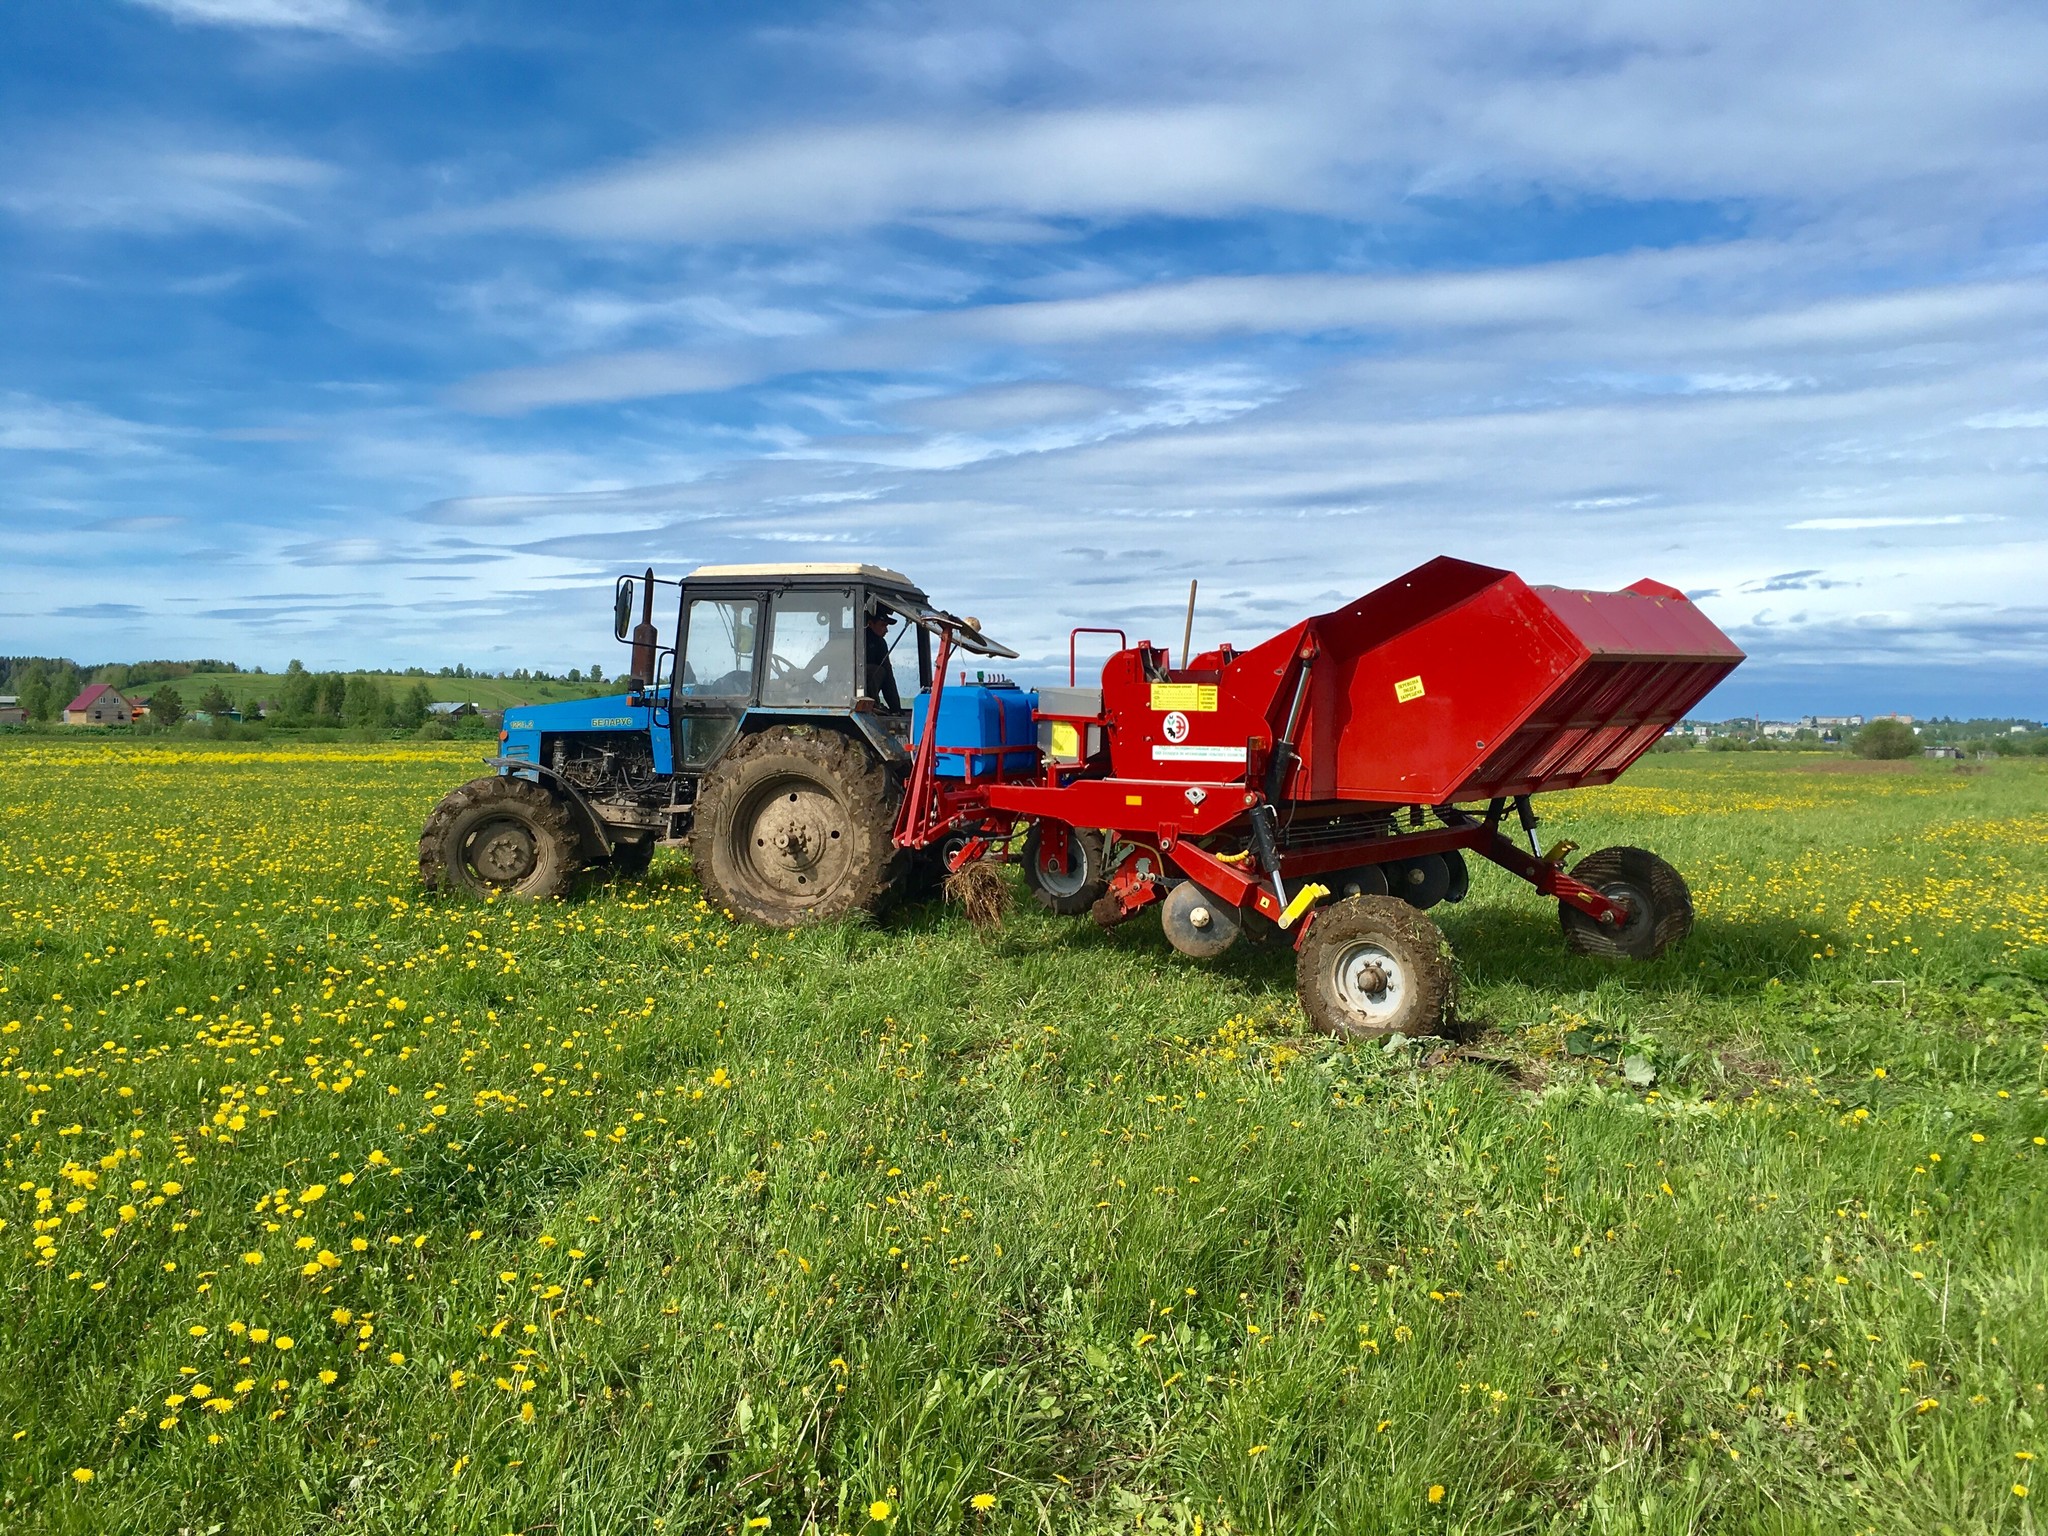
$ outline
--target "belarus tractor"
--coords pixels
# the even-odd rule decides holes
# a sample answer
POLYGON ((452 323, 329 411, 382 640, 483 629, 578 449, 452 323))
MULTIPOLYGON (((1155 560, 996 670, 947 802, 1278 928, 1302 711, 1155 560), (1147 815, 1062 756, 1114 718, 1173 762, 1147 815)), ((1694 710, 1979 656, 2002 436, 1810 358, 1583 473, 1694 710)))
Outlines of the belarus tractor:
POLYGON ((1455 1011, 1455 969, 1428 908, 1466 897, 1470 855, 1492 862, 1557 901, 1565 946, 1584 955, 1648 960, 1681 943, 1694 920, 1688 887, 1675 868, 1642 848, 1606 847, 1565 867, 1575 843, 1539 844, 1535 794, 1611 783, 1744 658, 1683 593, 1647 579, 1617 593, 1530 586, 1506 571, 1439 557, 1341 608, 1303 620, 1248 650, 1227 645, 1182 658, 1114 629, 1072 631, 1067 686, 1026 689, 986 670, 949 677, 960 658, 1015 659, 972 620, 939 610, 904 575, 871 565, 703 566, 678 582, 621 576, 615 586, 614 635, 633 646, 627 691, 612 697, 507 710, 492 774, 454 789, 428 817, 419 848, 428 887, 535 899, 563 894, 582 868, 643 874, 657 845, 687 846, 706 899, 737 917, 776 928, 876 912, 977 865, 1019 864, 1025 885, 1048 911, 1114 926, 1156 905, 1167 942, 1192 958, 1216 957, 1244 937, 1293 944, 1301 1005, 1315 1028, 1345 1037, 1436 1033, 1455 1011), (1116 637, 1097 682, 1079 682, 1080 638, 1116 637), (661 642, 653 606, 663 588, 678 595, 673 645, 661 642))

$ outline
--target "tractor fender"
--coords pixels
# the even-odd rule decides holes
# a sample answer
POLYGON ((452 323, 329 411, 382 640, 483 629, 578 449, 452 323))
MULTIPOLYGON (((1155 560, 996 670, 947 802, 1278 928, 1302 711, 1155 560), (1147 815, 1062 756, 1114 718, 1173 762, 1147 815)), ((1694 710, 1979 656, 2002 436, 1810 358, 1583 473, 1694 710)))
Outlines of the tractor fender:
POLYGON ((609 858, 614 848, 614 841, 608 824, 595 810, 579 789, 550 767, 520 758, 494 757, 487 760, 488 764, 500 771, 533 778, 570 808, 583 842, 588 846, 594 846, 600 856, 609 858))
POLYGON ((857 711, 825 712, 765 709, 757 708, 748 711, 741 719, 734 740, 780 725, 806 725, 853 737, 866 746, 878 760, 893 770, 907 770, 911 757, 889 734, 873 715, 857 711))

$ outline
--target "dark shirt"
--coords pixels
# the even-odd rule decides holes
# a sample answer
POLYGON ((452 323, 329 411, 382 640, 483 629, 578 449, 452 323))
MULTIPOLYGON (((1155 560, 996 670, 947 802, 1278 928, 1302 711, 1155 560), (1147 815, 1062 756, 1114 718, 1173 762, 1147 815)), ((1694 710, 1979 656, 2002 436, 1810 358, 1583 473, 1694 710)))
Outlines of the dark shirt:
POLYGON ((901 712, 902 705, 891 659, 888 640, 871 629, 865 629, 865 665, 867 681, 866 692, 891 713, 901 712))

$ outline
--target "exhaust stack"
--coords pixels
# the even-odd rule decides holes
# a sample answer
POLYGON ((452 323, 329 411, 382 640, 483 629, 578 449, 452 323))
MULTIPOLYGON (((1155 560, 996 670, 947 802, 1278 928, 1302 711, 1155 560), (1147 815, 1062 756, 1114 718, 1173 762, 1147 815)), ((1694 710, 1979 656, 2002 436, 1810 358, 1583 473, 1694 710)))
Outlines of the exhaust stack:
POLYGON ((652 607, 655 584, 652 568, 648 568, 644 577, 641 618, 632 633, 631 675, 643 685, 652 685, 657 662, 658 632, 652 621, 652 607))

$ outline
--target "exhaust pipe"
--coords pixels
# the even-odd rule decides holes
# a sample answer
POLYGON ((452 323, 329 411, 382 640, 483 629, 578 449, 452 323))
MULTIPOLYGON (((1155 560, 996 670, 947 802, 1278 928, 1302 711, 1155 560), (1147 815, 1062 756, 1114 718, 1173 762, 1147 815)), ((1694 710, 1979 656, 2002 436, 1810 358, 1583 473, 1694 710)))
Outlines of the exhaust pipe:
POLYGON ((652 686, 657 663, 658 632, 652 621, 652 607, 655 583, 652 568, 647 568, 644 580, 641 618, 632 633, 631 676, 639 687, 652 686))

